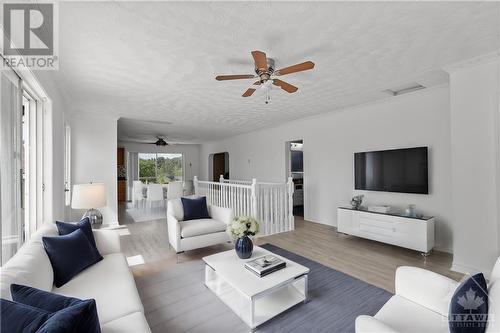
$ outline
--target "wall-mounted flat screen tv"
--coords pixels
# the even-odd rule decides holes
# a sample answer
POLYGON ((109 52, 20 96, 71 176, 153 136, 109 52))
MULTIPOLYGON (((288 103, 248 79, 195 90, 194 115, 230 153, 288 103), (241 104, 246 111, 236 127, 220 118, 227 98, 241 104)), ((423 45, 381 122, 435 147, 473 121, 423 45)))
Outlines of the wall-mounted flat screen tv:
POLYGON ((424 194, 428 194, 428 147, 411 148, 377 151, 354 153, 355 185, 355 189, 360 190, 380 191, 410 193, 424 194))

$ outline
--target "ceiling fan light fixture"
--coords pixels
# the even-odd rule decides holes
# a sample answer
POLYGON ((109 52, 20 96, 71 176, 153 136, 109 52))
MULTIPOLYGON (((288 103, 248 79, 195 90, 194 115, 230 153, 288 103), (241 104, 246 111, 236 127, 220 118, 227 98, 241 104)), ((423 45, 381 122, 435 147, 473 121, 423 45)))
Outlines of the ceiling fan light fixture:
POLYGON ((158 139, 155 143, 156 146, 166 146, 169 144, 162 138, 158 138, 158 139))
MULTIPOLYGON (((304 71, 313 69, 315 65, 312 61, 308 61, 276 70, 275 67, 275 61, 271 58, 267 58, 267 56, 264 52, 255 50, 251 52, 255 64, 254 69, 256 75, 249 74, 235 75, 218 75, 215 79, 219 81, 228 80, 247 79, 259 77, 259 80, 252 85, 256 86, 260 85, 263 90, 264 88, 266 95, 266 104, 270 102, 269 92, 272 88, 272 84, 287 92, 292 93, 296 92, 298 88, 284 81, 277 79, 276 76, 281 76, 304 71)), ((242 97, 250 97, 255 92, 256 88, 250 86, 242 95, 242 97)))

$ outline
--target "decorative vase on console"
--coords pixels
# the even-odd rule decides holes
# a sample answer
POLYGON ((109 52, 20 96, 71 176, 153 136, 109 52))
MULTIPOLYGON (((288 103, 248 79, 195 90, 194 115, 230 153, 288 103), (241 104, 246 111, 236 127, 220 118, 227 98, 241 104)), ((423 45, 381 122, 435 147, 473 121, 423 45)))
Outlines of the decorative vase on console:
POLYGON ((235 250, 239 258, 243 259, 247 259, 251 257, 253 250, 253 245, 252 241, 249 236, 254 236, 258 233, 259 229, 259 224, 254 218, 246 216, 241 216, 233 219, 233 221, 228 225, 227 230, 228 234, 232 236, 237 238, 235 242, 235 250))
POLYGON ((357 195, 352 198, 350 203, 353 209, 358 210, 360 209, 364 196, 365 195, 357 195))

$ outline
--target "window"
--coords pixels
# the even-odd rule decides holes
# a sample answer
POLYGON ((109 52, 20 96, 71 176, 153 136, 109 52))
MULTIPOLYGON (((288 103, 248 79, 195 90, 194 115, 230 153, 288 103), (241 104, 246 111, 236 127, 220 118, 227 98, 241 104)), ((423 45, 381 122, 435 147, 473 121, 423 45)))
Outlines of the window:
POLYGON ((10 259, 44 220, 45 215, 44 198, 43 167, 44 159, 44 129, 45 123, 44 102, 34 90, 27 84, 11 69, 1 69, 0 74, 0 135, 2 139, 0 143, 0 194, 0 210, 1 242, 0 263, 3 264, 10 259))
POLYGON ((65 133, 64 152, 65 156, 64 157, 64 178, 65 204, 68 208, 71 204, 71 128, 68 124, 65 127, 65 133))
POLYGON ((23 221, 21 213, 21 200, 23 196, 21 192, 21 142, 22 134, 21 130, 22 106, 20 102, 22 97, 21 85, 21 81, 14 71, 8 69, 0 72, 0 86, 1 90, 0 107, 0 182, 0 202, 1 240, 2 242, 0 259, 2 264, 15 254, 23 243, 24 238, 23 221))
POLYGON ((165 184, 174 181, 183 181, 183 154, 151 153, 139 153, 139 179, 144 183, 154 183, 165 184))

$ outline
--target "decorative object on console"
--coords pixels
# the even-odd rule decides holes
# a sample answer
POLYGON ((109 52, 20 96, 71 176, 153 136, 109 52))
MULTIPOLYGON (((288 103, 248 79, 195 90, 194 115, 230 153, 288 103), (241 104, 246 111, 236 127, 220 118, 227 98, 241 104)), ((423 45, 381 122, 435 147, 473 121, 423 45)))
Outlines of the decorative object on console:
POLYGON ((384 205, 380 205, 376 206, 368 206, 368 211, 379 213, 386 214, 390 212, 390 206, 384 205))
POLYGON ((103 219, 101 212, 96 208, 101 208, 106 206, 106 189, 105 184, 101 183, 92 183, 88 184, 79 184, 73 186, 73 192, 71 206, 74 209, 88 209, 85 213, 82 218, 89 217, 91 224, 102 224, 103 219))
POLYGON ((417 205, 411 204, 409 205, 408 205, 405 211, 406 216, 411 217, 417 217, 416 206, 417 205))
POLYGON ((77 298, 69 297, 26 286, 16 284, 12 284, 10 287, 12 297, 14 302, 20 303, 52 313, 67 309, 74 306, 84 304, 81 308, 81 317, 71 323, 72 332, 83 332, 96 333, 101 332, 95 299, 83 300, 77 298))
POLYGON ((364 197, 364 195, 357 195, 352 198, 350 203, 353 208, 357 210, 360 208, 364 197))
POLYGON ((246 216, 241 216, 236 218, 229 224, 227 228, 227 232, 232 236, 237 238, 235 244, 235 250, 238 256, 242 259, 246 259, 251 257, 253 250, 253 244, 249 236, 254 236, 258 233, 259 229, 259 224, 254 218, 246 216))
POLYGON ((462 282, 455 291, 451 300, 450 304, 448 320, 449 326, 450 333, 484 333, 488 322, 488 289, 486 281, 482 273, 477 274, 469 277, 462 282))
POLYGON ((51 263, 54 273, 54 285, 59 288, 71 280, 76 275, 90 266, 102 260, 102 256, 96 258, 96 251, 84 233, 81 229, 78 229, 67 235, 55 237, 42 237, 43 245, 51 263))
POLYGON ((126 166, 124 165, 118 165, 117 168, 117 176, 118 180, 126 180, 127 173, 126 166))

